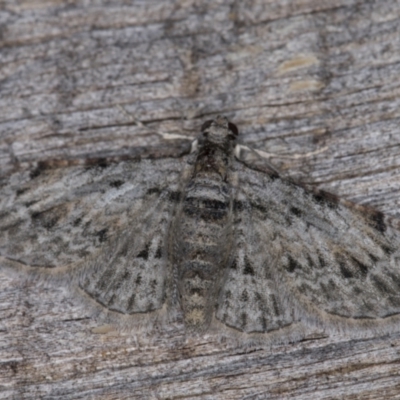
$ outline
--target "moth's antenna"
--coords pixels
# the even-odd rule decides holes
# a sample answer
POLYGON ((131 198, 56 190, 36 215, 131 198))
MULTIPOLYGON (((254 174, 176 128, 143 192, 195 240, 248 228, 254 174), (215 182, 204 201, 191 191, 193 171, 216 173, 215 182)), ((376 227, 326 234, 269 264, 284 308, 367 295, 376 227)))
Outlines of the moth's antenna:
POLYGON ((245 164, 254 165, 261 161, 263 165, 271 171, 279 176, 280 174, 278 170, 267 161, 266 157, 264 157, 256 150, 250 148, 246 146, 238 144, 235 148, 234 153, 235 157, 240 161, 244 162, 245 164))
POLYGON ((324 152, 328 149, 328 145, 320 149, 310 152, 304 154, 284 155, 280 155, 275 153, 271 153, 260 150, 252 150, 258 153, 261 157, 272 157, 284 159, 298 159, 305 158, 319 154, 324 152))
POLYGON ((187 136, 178 134, 172 133, 163 132, 150 129, 148 127, 135 117, 124 109, 121 105, 117 104, 117 108, 126 116, 136 125, 141 128, 145 129, 150 133, 156 134, 162 137, 163 139, 168 140, 180 139, 191 140, 187 136))

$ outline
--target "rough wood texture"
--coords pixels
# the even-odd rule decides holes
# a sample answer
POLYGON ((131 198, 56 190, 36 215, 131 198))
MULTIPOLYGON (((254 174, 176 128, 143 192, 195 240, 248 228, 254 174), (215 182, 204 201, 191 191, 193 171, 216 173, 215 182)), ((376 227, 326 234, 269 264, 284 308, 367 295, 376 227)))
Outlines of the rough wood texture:
MULTIPOLYGON (((132 156, 156 156, 168 146, 174 155, 185 149, 188 143, 173 135, 195 136, 201 122, 223 112, 240 127, 243 143, 273 155, 271 161, 286 175, 361 203, 370 205, 394 216, 399 215, 400 113, 400 0, 357 1, 353 0, 254 1, 110 1, 62 2, 57 0, 17 1, 0 1, 1 34, 0 97, 0 166, 2 175, 40 160, 132 156)), ((363 340, 317 336, 299 344, 246 351, 207 337, 182 343, 181 338, 166 337, 147 347, 136 336, 98 329, 98 324, 60 288, 43 289, 0 274, 0 399, 131 399, 135 398, 274 399, 390 399, 400 398, 400 334, 363 340)))

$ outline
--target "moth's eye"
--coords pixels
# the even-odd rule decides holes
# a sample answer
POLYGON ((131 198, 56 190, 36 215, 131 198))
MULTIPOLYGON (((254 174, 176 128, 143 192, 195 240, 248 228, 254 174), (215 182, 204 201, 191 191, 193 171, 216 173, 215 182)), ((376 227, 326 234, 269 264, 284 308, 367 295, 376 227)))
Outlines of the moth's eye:
POLYGON ((208 135, 208 132, 205 132, 206 129, 210 127, 213 122, 213 120, 209 120, 204 122, 201 128, 201 131, 205 137, 206 136, 208 135))
POLYGON ((234 124, 229 122, 228 125, 229 130, 231 131, 233 135, 233 139, 234 139, 238 136, 239 132, 237 126, 234 124))

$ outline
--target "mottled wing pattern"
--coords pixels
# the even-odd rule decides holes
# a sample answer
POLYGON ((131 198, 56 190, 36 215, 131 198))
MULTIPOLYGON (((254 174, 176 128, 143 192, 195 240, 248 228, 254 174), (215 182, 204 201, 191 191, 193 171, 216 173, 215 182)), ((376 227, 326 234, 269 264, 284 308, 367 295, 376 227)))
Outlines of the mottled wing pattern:
POLYGON ((249 333, 263 333, 292 328, 297 328, 297 322, 294 317, 293 309, 281 299, 277 288, 275 272, 276 264, 281 256, 282 250, 275 234, 275 227, 257 223, 263 217, 258 209, 254 208, 247 199, 246 193, 239 189, 234 205, 234 216, 235 242, 231 259, 226 272, 221 290, 216 312, 217 320, 239 331, 249 333))
POLYGON ((167 258, 165 252, 166 232, 173 208, 174 190, 178 190, 179 178, 185 158, 181 159, 146 160, 90 167, 74 167, 28 171, 13 174, 0 188, 0 265, 41 275, 61 279, 64 274, 67 283, 78 286, 82 291, 100 305, 112 311, 127 314, 150 311, 161 307, 163 301, 167 258))
POLYGON ((161 308, 165 300, 167 270, 168 266, 165 247, 167 232, 169 226, 173 205, 169 190, 161 193, 156 192, 147 195, 145 200, 149 203, 147 207, 142 207, 130 222, 129 227, 123 230, 114 238, 95 256, 86 261, 83 267, 76 270, 80 290, 96 302, 111 311, 127 315, 138 313, 147 313, 161 308))
MULTIPOLYGON (((390 330, 390 326, 398 321, 396 315, 400 314, 400 232, 392 227, 381 213, 367 208, 343 203, 330 195, 306 191, 300 186, 273 176, 250 169, 242 165, 238 167, 241 186, 258 220, 260 239, 268 250, 272 236, 277 247, 281 247, 281 256, 272 269, 276 278, 277 288, 282 300, 287 299, 296 309, 296 315, 304 321, 323 322, 324 326, 340 329, 355 328, 362 326, 380 330, 390 330), (383 322, 380 326, 375 323, 377 319, 383 322)), ((267 261, 265 267, 268 272, 270 267, 267 261)))

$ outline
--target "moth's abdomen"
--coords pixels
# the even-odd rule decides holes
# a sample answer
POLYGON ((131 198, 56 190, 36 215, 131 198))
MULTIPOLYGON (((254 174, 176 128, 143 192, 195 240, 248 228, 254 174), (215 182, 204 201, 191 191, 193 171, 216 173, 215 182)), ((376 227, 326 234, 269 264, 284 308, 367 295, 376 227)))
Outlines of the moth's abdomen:
POLYGON ((187 183, 180 198, 180 204, 175 216, 176 220, 171 231, 170 252, 174 264, 177 289, 186 327, 189 331, 204 332, 209 326, 215 310, 216 301, 232 247, 232 203, 231 166, 237 132, 232 130, 227 119, 219 117, 214 121, 203 126, 201 135, 198 140, 198 148, 194 154, 194 162, 188 164, 188 168, 184 176, 187 183))
POLYGON ((196 331, 203 331, 208 327, 213 313, 222 275, 230 252, 232 235, 230 228, 231 224, 232 204, 230 193, 232 188, 226 183, 210 177, 207 179, 198 177, 192 180, 188 186, 183 198, 179 218, 180 222, 175 233, 179 257, 177 261, 178 273, 178 289, 185 322, 188 329, 196 331))

